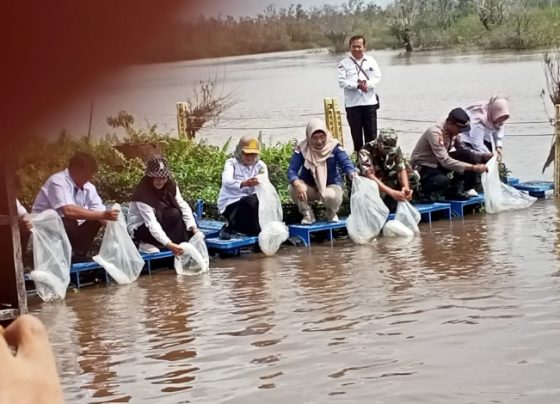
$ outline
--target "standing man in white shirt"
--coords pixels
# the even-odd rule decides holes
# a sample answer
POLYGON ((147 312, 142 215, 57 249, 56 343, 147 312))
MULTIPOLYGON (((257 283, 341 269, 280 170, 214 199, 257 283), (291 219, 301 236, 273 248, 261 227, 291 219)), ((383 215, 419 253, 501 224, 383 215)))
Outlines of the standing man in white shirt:
POLYGON ((377 137, 377 110, 379 106, 378 98, 375 92, 375 86, 381 81, 381 71, 375 59, 371 56, 364 54, 366 47, 365 37, 357 35, 350 38, 349 42, 351 54, 340 62, 338 66, 338 78, 339 86, 344 89, 345 106, 347 118, 350 128, 355 151, 358 152, 363 146, 377 137))
POLYGON ((107 210, 98 194, 94 185, 89 182, 97 170, 97 163, 91 154, 83 152, 77 152, 69 161, 68 168, 53 175, 43 185, 36 198, 31 213, 40 213, 49 209, 54 209, 61 217, 72 248, 72 262, 78 262, 87 261, 89 251, 100 228, 108 220, 117 221, 119 210, 107 210))

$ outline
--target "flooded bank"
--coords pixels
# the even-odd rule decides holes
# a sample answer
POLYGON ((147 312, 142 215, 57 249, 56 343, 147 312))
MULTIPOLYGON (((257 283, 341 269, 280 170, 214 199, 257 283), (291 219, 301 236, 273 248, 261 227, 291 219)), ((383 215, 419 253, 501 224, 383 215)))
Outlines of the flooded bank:
POLYGON ((560 283, 558 206, 550 199, 540 200, 528 210, 495 215, 475 214, 451 222, 443 220, 421 225, 421 236, 410 240, 380 239, 374 246, 356 246, 348 240, 315 244, 310 248, 283 247, 275 258, 257 254, 212 261, 209 275, 179 278, 172 270, 141 277, 135 284, 121 287, 114 285, 85 288, 58 304, 43 304, 31 298, 30 310, 47 324, 56 353, 67 402, 250 403, 331 403, 551 403, 560 401, 558 337, 560 333, 560 283))

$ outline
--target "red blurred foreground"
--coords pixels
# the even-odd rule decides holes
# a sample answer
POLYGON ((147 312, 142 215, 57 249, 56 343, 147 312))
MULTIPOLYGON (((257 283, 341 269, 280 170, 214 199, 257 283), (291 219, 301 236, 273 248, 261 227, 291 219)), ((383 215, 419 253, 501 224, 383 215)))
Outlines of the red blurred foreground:
POLYGON ((163 1, 145 0, 138 1, 126 0, 111 1, 107 0, 55 0, 51 1, 4 1, 0 7, 0 53, 2 57, 0 124, 0 133, 2 137, 2 153, 12 152, 31 125, 60 109, 83 90, 115 68, 144 59, 158 41, 164 41, 176 16, 195 12, 196 2, 184 0, 167 0, 163 1))

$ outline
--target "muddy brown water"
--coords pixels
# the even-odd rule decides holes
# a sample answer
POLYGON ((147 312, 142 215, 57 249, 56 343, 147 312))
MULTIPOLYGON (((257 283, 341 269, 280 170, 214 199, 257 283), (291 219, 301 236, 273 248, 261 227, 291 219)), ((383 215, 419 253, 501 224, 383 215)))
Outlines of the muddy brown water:
MULTIPOLYGON (((231 137, 230 149, 245 134, 261 134, 265 142, 274 144, 304 137, 306 123, 313 116, 323 116, 323 97, 335 97, 341 106, 346 149, 353 149, 344 113, 342 90, 338 87, 336 67, 342 56, 329 54, 326 50, 287 52, 139 66, 127 69, 101 85, 99 89, 86 94, 71 107, 46 123, 41 133, 58 133, 62 127, 74 134, 85 135, 88 131, 90 107, 94 101, 92 136, 102 136, 116 131, 107 125, 106 118, 124 109, 134 114, 138 128, 155 123, 161 131, 177 135, 176 102, 192 97, 191 89, 201 80, 218 76, 219 82, 217 94, 233 93, 237 102, 221 116, 220 121, 207 123, 197 137, 221 146, 231 137)), ((378 112, 379 128, 390 127, 399 131, 402 151, 409 155, 423 131, 454 108, 489 98, 493 94, 503 94, 510 98, 511 118, 505 127, 504 154, 508 167, 523 180, 552 179, 552 169, 541 176, 541 168, 550 148, 552 130, 540 94, 546 83, 542 65, 543 50, 516 52, 467 52, 445 51, 419 52, 408 56, 397 51, 373 51, 384 76, 376 90, 381 96, 381 108, 378 112)), ((547 106, 549 115, 554 112, 547 106)))
MULTIPOLYGON (((412 240, 380 240, 373 246, 356 246, 347 240, 312 245, 308 248, 283 247, 275 258, 257 254, 213 261, 208 275, 178 278, 173 271, 161 271, 130 286, 105 286, 85 288, 57 304, 43 304, 32 298, 30 307, 48 325, 68 402, 247 403, 555 403, 560 402, 560 349, 560 284, 558 206, 550 199, 539 201, 529 210, 492 215, 476 214, 451 222, 442 220, 421 227, 421 236, 412 240)), ((215 145, 261 130, 265 141, 277 142, 302 137, 306 120, 322 111, 322 97, 342 97, 336 82, 336 65, 340 57, 323 52, 290 52, 136 67, 128 69, 96 93, 89 94, 47 125, 57 131, 62 127, 79 134, 86 134, 91 100, 95 101, 92 134, 101 136, 110 131, 104 118, 124 108, 135 114, 140 125, 146 120, 164 130, 176 130, 175 102, 185 99, 192 84, 215 74, 226 76, 225 90, 234 90, 240 101, 214 126, 208 126, 199 134, 215 145)), ((399 130, 403 151, 409 154, 422 131, 433 121, 454 107, 499 93, 510 96, 512 119, 506 126, 505 158, 514 175, 524 180, 551 179, 551 169, 543 177, 540 170, 549 148, 551 129, 539 93, 544 84, 540 51, 471 53, 427 52, 405 57, 397 52, 379 51, 374 53, 382 69, 380 127, 389 126, 399 130)))
POLYGON ((421 225, 421 236, 407 240, 381 239, 373 246, 356 246, 348 240, 337 240, 333 246, 327 242, 305 247, 283 247, 274 258, 255 253, 236 258, 213 260, 208 275, 177 277, 172 269, 141 277, 135 284, 121 287, 114 285, 84 288, 78 293, 69 293, 64 303, 44 304, 32 297, 30 309, 47 324, 68 402, 245 403, 549 403, 560 402, 560 349, 560 284, 558 206, 550 199, 540 200, 529 210, 492 215, 480 213, 449 221, 441 220, 421 225))

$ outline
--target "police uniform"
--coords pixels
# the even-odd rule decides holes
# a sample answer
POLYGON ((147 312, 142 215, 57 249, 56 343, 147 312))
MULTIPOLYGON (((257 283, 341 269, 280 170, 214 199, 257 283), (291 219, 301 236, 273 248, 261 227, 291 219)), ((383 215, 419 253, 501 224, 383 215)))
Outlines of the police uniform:
MULTIPOLYGON (((421 188, 422 196, 427 199, 436 200, 444 196, 453 197, 457 194, 462 192, 463 175, 465 171, 471 164, 455 159, 448 154, 455 140, 445 129, 445 121, 440 121, 425 131, 418 141, 411 154, 411 165, 419 172, 421 179, 421 188)), ((470 129, 468 117, 464 111, 457 108, 452 110, 447 120, 451 119, 464 130, 470 129)))

